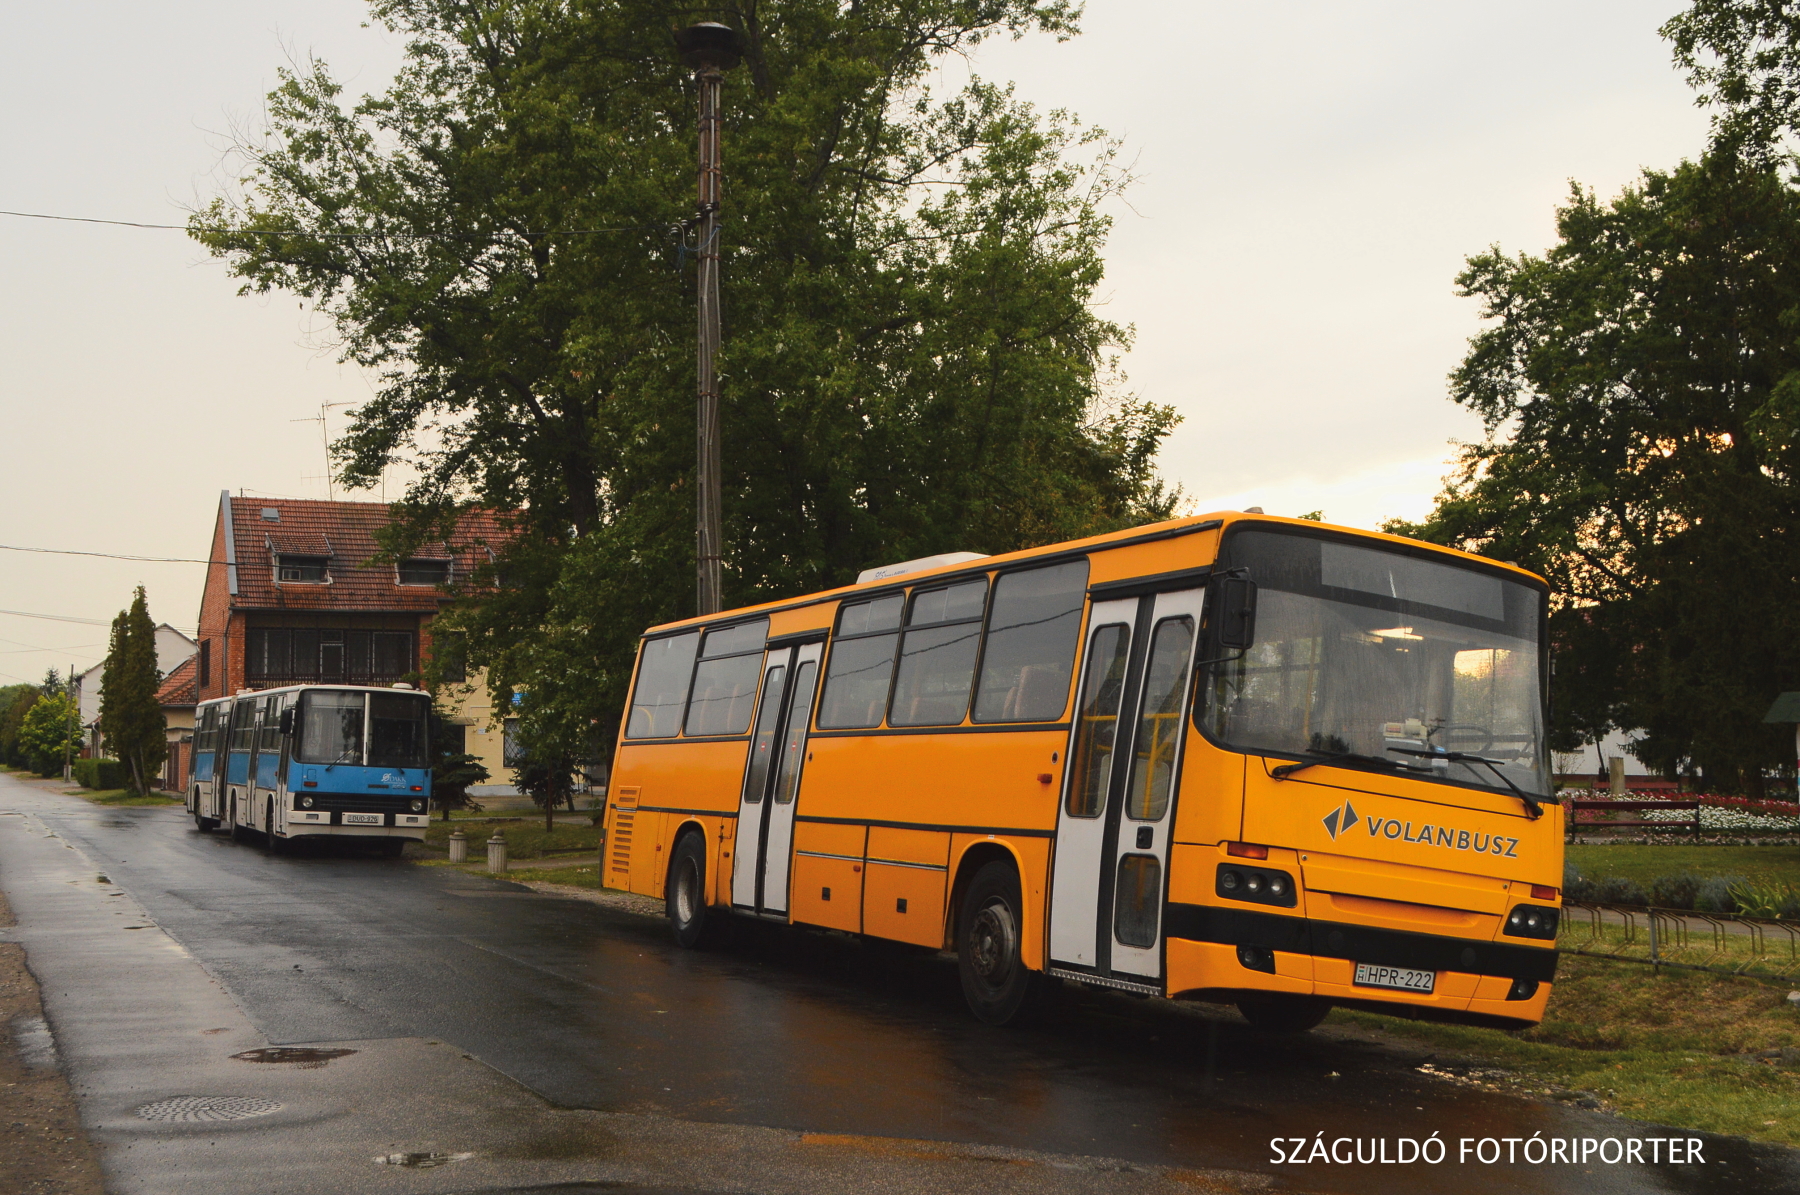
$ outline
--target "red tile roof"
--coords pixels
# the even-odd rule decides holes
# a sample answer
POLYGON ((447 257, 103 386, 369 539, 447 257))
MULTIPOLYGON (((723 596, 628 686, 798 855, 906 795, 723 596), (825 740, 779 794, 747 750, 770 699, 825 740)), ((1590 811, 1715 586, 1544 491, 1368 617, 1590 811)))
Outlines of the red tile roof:
POLYGON ((165 707, 193 706, 197 704, 197 691, 196 656, 190 656, 174 668, 162 682, 156 694, 158 704, 165 707))
MULTIPOLYGON (((236 608, 435 612, 449 596, 436 586, 400 584, 394 564, 369 565, 380 549, 375 535, 393 521, 388 504, 235 497, 229 500, 237 571, 237 592, 231 602, 236 608), (327 582, 278 582, 275 561, 281 555, 328 558, 327 582)), ((451 561, 450 584, 464 583, 511 536, 494 512, 471 510, 460 515, 452 542, 424 544, 410 559, 451 561)))

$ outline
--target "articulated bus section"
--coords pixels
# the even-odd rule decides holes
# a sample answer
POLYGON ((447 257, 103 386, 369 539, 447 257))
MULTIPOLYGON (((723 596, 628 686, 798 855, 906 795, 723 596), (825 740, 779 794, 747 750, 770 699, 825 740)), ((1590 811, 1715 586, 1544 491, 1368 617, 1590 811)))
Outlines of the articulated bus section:
POLYGON ((1518 569, 1413 541, 1295 521, 1227 513, 1002 556, 916 561, 843 589, 650 629, 643 642, 613 768, 604 883, 665 899, 678 941, 694 945, 720 915, 759 917, 956 951, 969 1004, 986 1021, 1006 1021, 1042 977, 1172 997, 1236 1003, 1252 1021, 1273 1029, 1307 1029, 1335 1003, 1473 1023, 1528 1025, 1541 1019, 1553 976, 1562 846, 1561 810, 1548 795, 1543 581, 1518 569))

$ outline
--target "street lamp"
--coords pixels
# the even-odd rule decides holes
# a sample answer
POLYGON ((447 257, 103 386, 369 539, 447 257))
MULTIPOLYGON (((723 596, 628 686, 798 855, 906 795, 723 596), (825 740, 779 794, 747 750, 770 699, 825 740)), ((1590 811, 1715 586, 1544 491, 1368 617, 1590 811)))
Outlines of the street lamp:
POLYGON ((695 69, 699 99, 697 249, 698 269, 696 558, 697 568, 697 613, 710 614, 722 609, 722 528, 719 393, 715 363, 721 335, 719 308, 719 217, 721 186, 719 101, 723 72, 738 64, 742 46, 736 30, 708 21, 677 32, 675 41, 685 63, 695 69))

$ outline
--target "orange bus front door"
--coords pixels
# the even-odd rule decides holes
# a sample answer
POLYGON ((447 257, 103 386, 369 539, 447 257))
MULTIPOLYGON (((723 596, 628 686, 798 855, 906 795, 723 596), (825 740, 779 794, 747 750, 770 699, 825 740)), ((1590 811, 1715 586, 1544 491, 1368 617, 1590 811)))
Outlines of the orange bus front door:
POLYGON ((740 803, 737 832, 738 845, 732 877, 733 907, 760 914, 781 914, 787 911, 794 817, 822 648, 818 642, 781 647, 766 653, 762 684, 740 803))
POLYGON ((1050 944, 1052 965, 1138 980, 1161 978, 1160 922, 1169 844, 1204 590, 1193 589, 1095 603, 1090 618, 1077 716, 1072 731, 1064 799, 1059 813, 1053 870, 1050 944))

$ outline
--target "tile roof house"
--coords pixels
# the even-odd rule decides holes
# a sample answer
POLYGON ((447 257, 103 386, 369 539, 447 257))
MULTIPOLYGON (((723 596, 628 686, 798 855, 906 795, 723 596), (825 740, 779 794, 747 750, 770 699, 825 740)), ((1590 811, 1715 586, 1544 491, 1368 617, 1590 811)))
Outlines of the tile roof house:
POLYGON ((371 563, 380 549, 375 536, 392 522, 388 504, 242 497, 221 494, 199 619, 199 646, 194 671, 196 698, 202 701, 246 689, 272 688, 297 683, 388 684, 415 676, 430 651, 430 620, 451 597, 447 588, 466 582, 509 535, 492 512, 465 512, 451 543, 430 543, 399 563, 371 563))
POLYGON ((191 764, 194 718, 197 701, 197 658, 191 655, 164 677, 155 696, 164 713, 168 747, 168 753, 161 780, 161 788, 165 791, 180 793, 185 792, 191 764))

